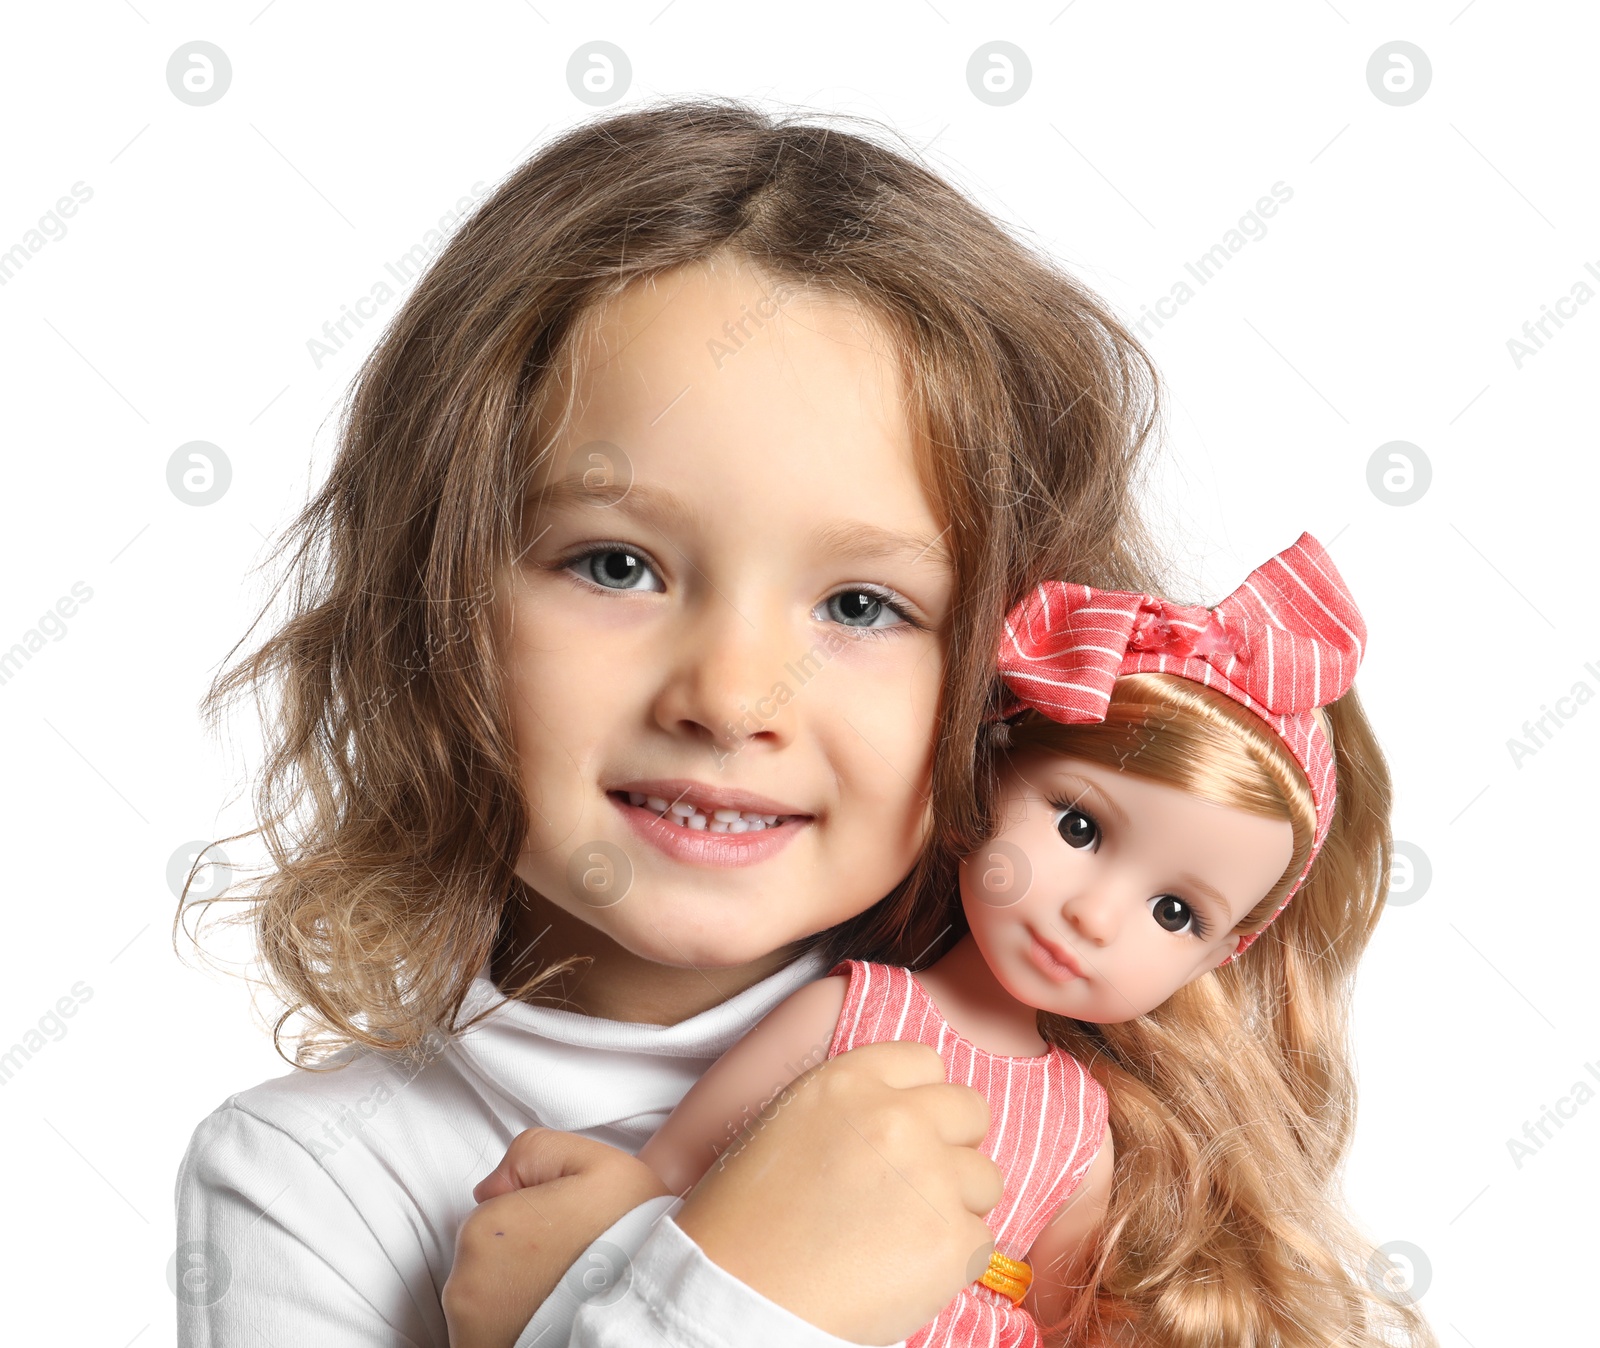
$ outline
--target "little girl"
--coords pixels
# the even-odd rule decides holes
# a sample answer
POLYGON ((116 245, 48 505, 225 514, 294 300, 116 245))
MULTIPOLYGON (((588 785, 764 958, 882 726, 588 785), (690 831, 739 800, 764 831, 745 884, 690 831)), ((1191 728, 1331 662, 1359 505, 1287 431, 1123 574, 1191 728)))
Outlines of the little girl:
POLYGON ((1334 1042, 1315 1027, 1334 1011, 1309 976, 1296 987, 1294 1050, 1312 1061, 1276 1054, 1270 1018, 1227 1019, 1247 986, 1271 983, 1284 957, 1309 969, 1365 938, 1388 847, 1378 760, 1350 688, 1367 636, 1361 617, 1326 551, 1306 533, 1213 609, 1180 607, 1148 595, 1045 582, 1009 615, 999 663, 1019 720, 999 795, 1000 831, 961 866, 960 894, 969 932, 945 955, 920 971, 851 958, 785 1000, 701 1078, 639 1154, 674 1191, 690 1188, 729 1142, 727 1120, 765 1119, 791 1095, 783 1072, 821 1039, 830 1057, 867 1042, 916 1039, 942 1054, 949 1078, 982 1090, 992 1118, 981 1149, 1002 1166, 1004 1192, 985 1218, 996 1239, 989 1269, 908 1341, 908 1348, 1038 1348, 1037 1313, 1060 1340, 1083 1325, 1093 1294, 1081 1295, 1113 1177, 1106 1087, 1123 1128, 1139 1114, 1117 1107, 1124 1073, 1139 1105, 1166 1105, 1167 1125, 1197 1119, 1183 1142, 1183 1182, 1158 1194, 1132 1177, 1151 1163, 1123 1141, 1135 1169, 1122 1177, 1163 1213, 1124 1258, 1164 1274, 1136 1295, 1151 1342, 1188 1342, 1203 1324, 1231 1326, 1222 1342, 1370 1342, 1368 1321, 1396 1309, 1371 1297, 1353 1274, 1365 1261, 1329 1189, 1329 1156, 1314 1142, 1348 1118, 1349 1098, 1320 1096, 1334 1042), (1081 1062, 1039 1031, 1075 1022, 1081 1062), (1277 917, 1275 943, 1235 971, 1231 966, 1277 917), (1183 1031, 1187 1069, 1149 1050, 1183 1031), (1320 1307, 1311 1338, 1297 1337, 1296 1319, 1320 1307), (784 1082, 775 1097, 750 1096, 752 1082, 784 1082), (1106 1029, 1137 1022, 1144 1028, 1120 1043, 1106 1029), (1204 1213, 1202 1245, 1179 1244, 1204 1213))
MULTIPOLYGON (((237 693, 272 694, 257 814, 273 870, 239 899, 287 1028, 302 1027, 291 1074, 232 1095, 196 1127, 178 1177, 174 1265, 180 1344, 308 1343, 330 1348, 446 1347, 445 1289, 459 1247, 523 1259, 531 1246, 564 1269, 584 1246, 570 1213, 605 1227, 644 1206, 637 1171, 608 1168, 474 1208, 471 1184, 529 1128, 563 1129, 628 1161, 707 1066, 783 998, 847 956, 909 965, 947 944, 955 861, 984 837, 985 789, 973 757, 1005 608, 1047 575, 1146 589, 1153 582, 1130 491, 1157 410, 1150 362, 1105 306, 916 161, 870 139, 713 100, 638 107, 565 133, 502 183, 435 259, 362 367, 328 479, 293 527, 284 624, 212 689, 214 711, 237 693), (662 797, 764 826, 726 835, 656 819, 632 798, 662 797)), ((976 1095, 879 1044, 829 1064, 859 1104, 807 1103, 748 1150, 771 1164, 661 1220, 633 1259, 633 1293, 573 1337, 579 1348, 661 1341, 822 1348, 903 1338, 960 1288, 985 1208, 938 1221, 872 1154, 837 1158, 805 1204, 774 1212, 769 1186, 827 1154, 848 1120, 889 1136, 887 1160, 940 1177, 977 1163, 976 1095), (848 1282, 855 1262, 893 1239, 908 1257, 870 1289, 848 1282)), ((514 1339, 541 1295, 494 1277, 489 1301, 457 1281, 456 1307, 485 1306, 514 1339)))

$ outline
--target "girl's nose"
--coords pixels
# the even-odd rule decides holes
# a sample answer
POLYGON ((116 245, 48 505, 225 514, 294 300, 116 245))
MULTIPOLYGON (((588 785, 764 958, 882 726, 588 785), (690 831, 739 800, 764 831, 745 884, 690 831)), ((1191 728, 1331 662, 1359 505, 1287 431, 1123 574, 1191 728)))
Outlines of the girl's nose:
POLYGON ((764 615, 747 604, 741 612, 725 599, 713 597, 702 615, 679 632, 677 653, 663 682, 653 710, 657 724, 674 735, 688 734, 707 742, 719 756, 731 753, 754 741, 777 747, 791 740, 796 717, 790 705, 796 696, 795 657, 802 656, 793 637, 770 615, 764 615))

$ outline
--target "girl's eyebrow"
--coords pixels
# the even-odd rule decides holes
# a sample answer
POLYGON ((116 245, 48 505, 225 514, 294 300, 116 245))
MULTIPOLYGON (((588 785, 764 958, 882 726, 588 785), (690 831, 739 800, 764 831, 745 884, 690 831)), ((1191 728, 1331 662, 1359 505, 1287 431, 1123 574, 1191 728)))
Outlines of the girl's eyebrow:
POLYGON ((610 481, 591 486, 584 476, 571 476, 554 483, 539 493, 536 499, 541 510, 559 511, 571 505, 588 505, 598 509, 615 509, 653 527, 675 526, 702 530, 707 521, 703 507, 668 489, 639 482, 629 482, 618 497, 616 484, 610 481))
MULTIPOLYGON (((610 484, 603 488, 590 487, 581 476, 567 477, 545 489, 538 499, 541 510, 558 511, 572 504, 590 504, 602 509, 615 509, 653 528, 703 529, 707 522, 704 508, 667 488, 639 482, 631 482, 619 499, 613 499, 616 487, 610 484)), ((878 560, 907 557, 914 563, 926 559, 928 565, 949 571, 954 560, 943 540, 948 528, 933 538, 862 521, 847 520, 818 525, 807 540, 815 551, 832 556, 846 556, 856 560, 878 560)))
POLYGON ((864 560, 877 560, 906 557, 913 563, 922 561, 926 554, 929 565, 948 571, 952 566, 952 558, 943 540, 947 529, 934 538, 860 521, 841 521, 816 527, 810 540, 816 551, 864 560))

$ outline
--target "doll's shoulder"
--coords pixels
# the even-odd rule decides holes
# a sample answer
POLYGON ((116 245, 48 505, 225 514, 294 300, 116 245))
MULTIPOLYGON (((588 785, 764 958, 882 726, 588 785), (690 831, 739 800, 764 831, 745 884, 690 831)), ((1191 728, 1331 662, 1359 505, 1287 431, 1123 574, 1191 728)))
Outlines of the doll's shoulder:
POLYGON ((1109 1116, 1109 1098, 1104 1086, 1078 1057, 1057 1045, 1052 1045, 1049 1050, 1065 1106, 1064 1114, 1081 1126, 1080 1134, 1084 1143, 1086 1155, 1091 1156, 1097 1151, 1109 1116))
POLYGON ((828 972, 829 978, 836 978, 845 992, 845 1001, 875 996, 881 997, 897 990, 904 993, 910 989, 913 981, 909 968, 847 957, 836 962, 828 972))
POLYGON ((740 1057, 748 1061, 777 1062, 791 1068, 790 1078, 829 1058, 836 1028, 844 1007, 850 979, 846 976, 829 974, 803 984, 774 1007, 734 1045, 725 1058, 740 1057))
POLYGON ((830 972, 800 987, 769 1013, 768 1019, 779 1017, 787 1022, 821 1030, 831 1030, 836 1023, 844 1007, 851 983, 850 974, 830 972))

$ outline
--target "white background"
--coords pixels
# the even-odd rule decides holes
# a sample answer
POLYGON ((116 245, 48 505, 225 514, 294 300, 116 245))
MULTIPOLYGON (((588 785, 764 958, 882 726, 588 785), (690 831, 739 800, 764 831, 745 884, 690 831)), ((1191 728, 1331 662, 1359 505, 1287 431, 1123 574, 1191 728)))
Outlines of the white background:
POLYGON ((0 1089, 10 1342, 170 1343, 173 1173, 193 1125, 231 1092, 283 1071, 242 981, 179 963, 170 944, 169 859, 187 844, 249 827, 240 793, 257 751, 248 715, 220 742, 202 732, 196 704, 267 592, 252 568, 326 466, 335 402, 397 300, 318 369, 306 345, 481 182, 490 186, 555 131, 594 114, 567 86, 568 57, 593 38, 617 43, 633 65, 623 104, 661 93, 716 92, 883 118, 927 151, 941 171, 1092 284, 1133 322, 1280 181, 1293 197, 1170 322, 1144 329, 1173 397, 1158 516, 1200 599, 1214 600, 1305 528, 1328 543, 1370 622, 1370 652, 1359 679, 1399 783, 1396 832, 1429 860, 1432 883, 1388 909, 1358 979, 1360 1110, 1347 1193, 1374 1245, 1405 1240, 1426 1255, 1420 1303, 1449 1346, 1593 1341, 1592 1315, 1577 1304, 1593 1268, 1600 1102, 1572 1094, 1600 1053, 1593 1003, 1596 698, 1518 765, 1507 741, 1579 681, 1600 694, 1591 507, 1598 481, 1592 399, 1600 303, 1586 304, 1517 368, 1506 342, 1600 263, 1595 83, 1600 27, 1588 5, 1298 0, 1251 4, 982 3, 632 4, 186 4, 105 2, 9 8, 0 66, 6 149, 0 192, 0 251, 19 243, 78 181, 93 197, 0 286, 6 465, 1 651, 20 641, 80 581, 93 595, 0 689, 8 889, 0 1052, 81 984, 93 995, 0 1089), (220 445, 234 469, 225 497, 199 509, 168 490, 167 461, 191 439, 220 445), (191 107, 168 91, 168 58, 196 38, 227 52, 233 82, 218 102, 191 107), (1020 46, 1032 68, 1024 97, 992 107, 968 89, 968 58, 995 38, 1020 46), (1368 58, 1398 38, 1420 46, 1433 67, 1425 96, 1393 107, 1368 88, 1368 58), (1368 460, 1394 439, 1418 445, 1433 469, 1422 499, 1397 507, 1368 487, 1368 460), (1518 1165, 1507 1142, 1565 1097, 1570 1117, 1518 1165))

